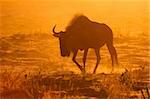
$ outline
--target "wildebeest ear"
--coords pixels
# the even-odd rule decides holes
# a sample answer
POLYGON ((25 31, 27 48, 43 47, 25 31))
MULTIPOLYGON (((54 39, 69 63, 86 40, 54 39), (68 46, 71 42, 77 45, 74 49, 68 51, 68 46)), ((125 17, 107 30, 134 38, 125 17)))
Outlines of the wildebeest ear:
POLYGON ((59 34, 53 34, 53 36, 58 37, 61 35, 59 34))

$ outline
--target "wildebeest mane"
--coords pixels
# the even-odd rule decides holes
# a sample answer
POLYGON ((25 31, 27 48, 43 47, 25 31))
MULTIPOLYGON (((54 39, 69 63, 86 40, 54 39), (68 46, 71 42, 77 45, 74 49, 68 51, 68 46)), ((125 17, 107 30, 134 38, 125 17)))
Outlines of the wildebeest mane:
POLYGON ((71 21, 69 25, 66 27, 66 31, 70 33, 74 33, 74 31, 79 31, 84 29, 80 29, 83 28, 88 25, 88 24, 92 22, 92 21, 89 20, 89 18, 83 15, 77 15, 75 16, 74 17, 71 21))

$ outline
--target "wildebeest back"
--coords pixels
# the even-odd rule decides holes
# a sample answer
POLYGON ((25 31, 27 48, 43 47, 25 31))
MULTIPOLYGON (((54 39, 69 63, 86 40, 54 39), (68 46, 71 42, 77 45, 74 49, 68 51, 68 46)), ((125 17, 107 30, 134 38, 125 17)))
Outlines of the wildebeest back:
POLYGON ((85 16, 81 15, 82 16, 77 16, 72 20, 70 24, 66 29, 67 34, 68 36, 68 40, 71 41, 73 41, 69 43, 76 45, 77 43, 79 47, 80 44, 80 47, 94 47, 98 45, 98 47, 100 43, 103 45, 103 43, 101 43, 101 42, 105 42, 104 43, 108 40, 108 38, 112 36, 112 32, 110 28, 107 25, 91 21, 85 16))

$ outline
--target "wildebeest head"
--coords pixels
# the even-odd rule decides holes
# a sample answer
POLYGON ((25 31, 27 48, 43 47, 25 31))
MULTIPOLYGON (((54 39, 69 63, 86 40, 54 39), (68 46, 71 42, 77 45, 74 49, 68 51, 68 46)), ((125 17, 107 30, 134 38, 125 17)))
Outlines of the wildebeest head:
POLYGON ((66 57, 64 56, 69 56, 70 55, 70 51, 67 45, 67 37, 65 32, 64 31, 56 32, 55 30, 56 24, 53 28, 53 36, 58 37, 56 38, 60 38, 59 39, 60 44, 61 56, 66 57))

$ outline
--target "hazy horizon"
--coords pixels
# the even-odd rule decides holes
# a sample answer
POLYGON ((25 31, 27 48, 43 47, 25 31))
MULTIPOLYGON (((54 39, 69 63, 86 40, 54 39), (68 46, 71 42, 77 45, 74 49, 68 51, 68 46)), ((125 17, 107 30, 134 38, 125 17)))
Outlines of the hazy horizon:
POLYGON ((16 33, 31 33, 36 32, 36 31, 45 33, 50 32, 51 32, 51 28, 56 24, 57 24, 57 29, 58 31, 63 30, 65 30, 65 28, 73 17, 74 15, 79 14, 83 14, 87 16, 90 20, 95 21, 100 23, 104 23, 110 26, 115 33, 113 34, 126 34, 126 33, 131 35, 148 33, 149 15, 148 1, 147 0, 141 1, 143 0, 131 0, 133 1, 125 0, 121 1, 115 0, 116 1, 110 0, 105 1, 103 0, 80 0, 72 1, 66 0, 62 1, 54 0, 43 0, 34 1, 36 0, 27 1, 23 0, 19 1, 15 0, 6 0, 8 1, 3 1, 1 4, 1 23, 2 28, 1 29, 1 33, 4 35, 16 33))

